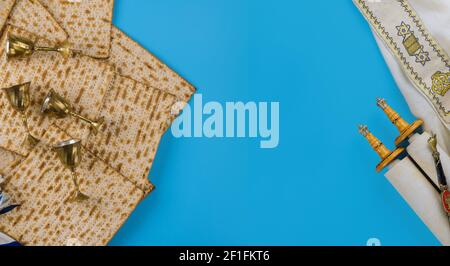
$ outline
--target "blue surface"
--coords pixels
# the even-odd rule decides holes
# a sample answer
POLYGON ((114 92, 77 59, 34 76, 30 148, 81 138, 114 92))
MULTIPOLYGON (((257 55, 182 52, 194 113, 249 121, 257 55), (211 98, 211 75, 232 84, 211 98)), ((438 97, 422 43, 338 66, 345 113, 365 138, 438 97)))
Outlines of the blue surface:
POLYGON ((375 173, 374 167, 379 160, 356 130, 358 123, 367 123, 375 133, 390 146, 397 133, 373 103, 377 96, 385 97, 407 120, 412 117, 382 58, 366 23, 350 0, 330 1, 309 1, 287 0, 274 1, 226 0, 116 0, 114 23, 194 84, 203 95, 203 101, 270 101, 280 102, 280 144, 277 149, 263 150, 256 139, 176 138, 169 133, 164 137, 150 176, 158 188, 137 209, 110 244, 115 245, 365 245, 368 238, 378 238, 383 245, 436 245, 440 244, 383 176, 375 173))

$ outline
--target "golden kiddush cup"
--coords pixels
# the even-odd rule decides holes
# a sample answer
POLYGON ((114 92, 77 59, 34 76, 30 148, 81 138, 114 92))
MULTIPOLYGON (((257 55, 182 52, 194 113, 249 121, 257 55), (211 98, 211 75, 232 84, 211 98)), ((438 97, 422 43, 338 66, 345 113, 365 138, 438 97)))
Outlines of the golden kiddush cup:
POLYGON ((380 172, 399 157, 404 152, 404 148, 398 148, 393 151, 389 150, 383 143, 370 132, 367 126, 363 125, 359 126, 359 133, 366 138, 369 143, 375 152, 380 156, 381 160, 381 161, 376 167, 376 172, 380 172))
POLYGON ((81 120, 88 123, 93 133, 97 134, 104 123, 104 119, 100 119, 99 121, 94 121, 86 118, 74 112, 72 106, 68 103, 66 99, 65 99, 53 90, 50 91, 44 100, 43 104, 41 108, 41 112, 45 114, 52 114, 59 118, 65 118, 68 116, 72 116, 81 120))
POLYGON ((8 88, 4 88, 3 90, 6 94, 9 101, 12 107, 21 114, 22 120, 28 134, 26 140, 30 146, 35 146, 40 141, 32 135, 28 123, 28 119, 26 113, 26 111, 30 104, 30 99, 29 90, 31 83, 29 82, 22 84, 13 86, 8 88))
POLYGON ((81 161, 81 141, 73 139, 59 143, 53 147, 63 165, 70 170, 72 174, 72 178, 76 189, 76 195, 70 200, 76 202, 81 202, 89 199, 89 197, 81 192, 78 181, 78 178, 76 172, 76 167, 78 167, 81 161))
POLYGON ((53 47, 48 47, 36 46, 34 42, 28 39, 10 34, 9 33, 6 45, 6 52, 8 58, 22 58, 30 56, 35 52, 39 51, 50 52, 58 52, 66 58, 70 57, 74 52, 70 49, 68 44, 66 43, 59 46, 53 47))
POLYGON ((395 145, 398 146, 404 141, 415 133, 422 126, 424 122, 418 118, 414 123, 410 124, 403 119, 397 112, 390 107, 384 99, 378 98, 377 101, 377 106, 382 109, 391 122, 396 126, 400 134, 395 140, 395 145))

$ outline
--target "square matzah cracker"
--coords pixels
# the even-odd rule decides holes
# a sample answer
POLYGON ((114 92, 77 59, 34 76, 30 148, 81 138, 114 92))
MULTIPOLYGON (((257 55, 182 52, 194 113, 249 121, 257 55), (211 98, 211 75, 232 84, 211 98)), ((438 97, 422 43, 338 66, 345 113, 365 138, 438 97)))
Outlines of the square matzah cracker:
POLYGON ((157 89, 150 88, 129 78, 123 77, 118 75, 115 80, 115 85, 108 93, 105 99, 100 116, 105 117, 105 124, 97 136, 90 136, 85 146, 91 151, 123 175, 128 177, 136 183, 144 190, 148 192, 149 186, 148 175, 158 146, 163 135, 173 120, 176 114, 173 114, 172 107, 177 101, 175 96, 157 89))
POLYGON ((196 89, 184 79, 156 57, 113 25, 112 32, 112 39, 111 54, 109 60, 115 67, 117 72, 124 76, 129 77, 148 86, 154 87, 170 93, 176 96, 179 101, 188 102, 192 95, 195 93, 196 89))
MULTIPOLYGON (((66 59, 57 53, 47 52, 37 53, 26 59, 13 59, 7 60, 5 52, 6 31, 0 42, 0 88, 4 88, 30 81, 32 82, 30 90, 31 104, 27 111, 28 121, 32 132, 35 137, 41 137, 49 126, 56 121, 60 127, 69 132, 75 137, 84 140, 88 137, 90 130, 87 124, 71 117, 57 120, 48 116, 41 115, 40 110, 44 99, 51 88, 67 99, 76 112, 91 119, 97 119, 105 95, 112 85, 114 77, 114 70, 110 65, 86 56, 78 56, 66 59)), ((4 92, 0 92, 0 146, 24 156, 28 154, 30 147, 22 144, 26 135, 26 131, 21 121, 19 113, 13 110, 4 92)), ((37 39, 37 37, 23 30, 10 27, 10 31, 19 36, 25 36, 31 39, 37 39)))
POLYGON ((68 201, 75 190, 71 177, 71 172, 62 165, 51 147, 57 143, 69 139, 68 135, 54 127, 50 127, 42 141, 16 169, 11 178, 6 182, 5 191, 23 205, 11 212, 0 217, 0 231, 4 232, 25 245, 40 246, 60 246, 76 244, 90 246, 97 246, 106 245, 144 197, 144 193, 131 182, 84 149, 80 166, 76 169, 81 191, 91 197, 88 201, 75 203, 68 201))
POLYGON ((7 23, 17 28, 21 28, 46 39, 54 43, 63 43, 68 39, 68 35, 52 16, 38 0, 18 0, 12 11, 10 15, 10 18, 7 23))
POLYGON ((0 0, 0 32, 3 30, 11 11, 12 11, 14 5, 16 1, 17 0, 0 0))
POLYGON ((111 30, 114 0, 41 0, 41 3, 52 13, 55 18, 66 31, 69 35, 69 40, 73 48, 81 51, 86 55, 97 58, 108 58, 110 53, 111 41, 111 30))

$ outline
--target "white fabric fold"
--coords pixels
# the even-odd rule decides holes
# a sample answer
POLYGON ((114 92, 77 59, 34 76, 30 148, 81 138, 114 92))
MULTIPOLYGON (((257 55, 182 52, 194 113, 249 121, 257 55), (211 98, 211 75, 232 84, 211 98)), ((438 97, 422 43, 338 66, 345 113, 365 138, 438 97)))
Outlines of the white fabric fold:
POLYGON ((415 166, 409 158, 406 158, 395 163, 392 167, 385 175, 386 177, 400 194, 441 243, 446 246, 450 246, 450 227, 448 217, 443 210, 439 194, 432 185, 415 166))
MULTIPOLYGON (((433 156, 431 151, 428 145, 428 141, 431 135, 427 133, 417 134, 410 139, 410 144, 407 148, 407 152, 438 187, 439 185, 437 178, 437 172, 433 156)), ((450 184, 450 157, 444 152, 442 147, 439 144, 438 149, 440 153, 441 162, 447 179, 447 183, 450 184)))
POLYGON ((0 232, 0 247, 9 246, 20 246, 20 244, 16 241, 10 237, 0 232))

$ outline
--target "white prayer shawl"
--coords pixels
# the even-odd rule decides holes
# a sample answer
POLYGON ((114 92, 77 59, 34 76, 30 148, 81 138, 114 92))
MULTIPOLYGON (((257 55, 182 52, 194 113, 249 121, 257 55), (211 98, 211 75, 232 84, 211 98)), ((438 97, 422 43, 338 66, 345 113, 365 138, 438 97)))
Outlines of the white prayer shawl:
MULTIPOLYGON (((414 85, 412 81, 408 78, 400 64, 392 52, 380 38, 378 34, 374 34, 381 51, 397 84, 405 98, 413 114, 417 117, 425 121, 425 130, 436 133, 443 149, 450 155, 450 132, 448 126, 444 125, 429 102, 414 85)), ((409 4, 412 6, 423 22, 428 30, 442 48, 448 54, 450 51, 450 0, 408 0, 409 4)), ((445 96, 450 98, 450 92, 445 96)), ((384 0, 387 1, 397 1, 395 0, 384 0)), ((382 0, 379 4, 383 4, 382 0)))
POLYGON ((16 241, 10 237, 2 233, 0 233, 0 247, 9 246, 21 246, 19 242, 16 241))
POLYGON ((19 207, 19 204, 13 203, 13 202, 9 196, 4 192, 2 191, 1 186, 4 181, 3 175, 2 177, 0 174, 0 215, 6 214, 7 213, 13 210, 18 207, 19 207))

